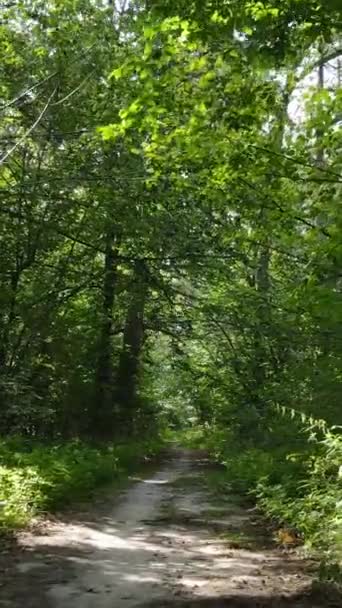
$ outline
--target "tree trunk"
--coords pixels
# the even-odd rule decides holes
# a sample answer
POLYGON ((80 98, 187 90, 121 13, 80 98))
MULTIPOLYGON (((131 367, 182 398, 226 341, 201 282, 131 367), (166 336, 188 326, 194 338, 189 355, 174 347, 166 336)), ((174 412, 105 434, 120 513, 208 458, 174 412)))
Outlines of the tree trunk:
MULTIPOLYGON (((318 128, 316 132, 317 140, 317 163, 318 167, 324 167, 324 148, 322 144, 323 131, 322 128, 318 128)), ((323 59, 318 68, 318 89, 323 90, 325 86, 325 71, 324 73, 325 68, 323 59)))
POLYGON ((102 314, 98 352, 98 358, 95 379, 95 399, 92 405, 93 411, 90 417, 91 421, 91 433, 102 438, 113 434, 115 422, 115 416, 113 386, 112 343, 113 321, 113 309, 117 279, 117 246, 115 230, 112 228, 107 231, 103 284, 103 297, 102 314))
POLYGON ((122 349, 119 360, 117 375, 116 399, 120 409, 121 414, 121 418, 127 428, 132 430, 134 414, 137 407, 137 396, 139 380, 140 357, 144 339, 144 310, 146 301, 147 289, 147 284, 146 269, 143 262, 137 261, 135 265, 129 304, 124 329, 122 349))

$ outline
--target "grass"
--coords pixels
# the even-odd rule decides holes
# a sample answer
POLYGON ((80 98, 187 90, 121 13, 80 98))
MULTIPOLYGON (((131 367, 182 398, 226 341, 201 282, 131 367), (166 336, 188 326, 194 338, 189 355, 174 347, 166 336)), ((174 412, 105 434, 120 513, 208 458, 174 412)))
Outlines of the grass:
POLYGON ((144 457, 156 454, 161 446, 159 440, 139 441, 131 441, 115 445, 93 446, 81 441, 72 441, 49 445, 30 441, 20 438, 0 439, 0 531, 8 531, 27 525, 34 516, 46 512, 52 512, 68 506, 73 503, 91 498, 98 487, 111 483, 117 483, 127 477, 138 465, 144 457))

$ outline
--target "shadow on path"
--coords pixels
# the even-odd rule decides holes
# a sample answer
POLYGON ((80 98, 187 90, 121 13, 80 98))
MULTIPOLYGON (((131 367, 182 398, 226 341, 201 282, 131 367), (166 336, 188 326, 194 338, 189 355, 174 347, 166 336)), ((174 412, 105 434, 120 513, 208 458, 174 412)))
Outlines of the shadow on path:
POLYGON ((332 593, 312 591, 312 580, 306 564, 295 556, 284 554, 275 548, 258 545, 258 541, 250 547, 231 547, 222 531, 235 529, 251 523, 252 514, 247 510, 236 506, 223 508, 211 504, 210 498, 199 484, 177 485, 177 480, 206 475, 210 467, 203 453, 175 451, 159 471, 147 478, 138 480, 118 500, 111 498, 56 523, 51 523, 38 534, 22 534, 17 547, 2 555, 0 574, 0 608, 145 608, 342 608, 342 597, 332 593), (213 522, 221 522, 222 526, 214 533, 213 522))

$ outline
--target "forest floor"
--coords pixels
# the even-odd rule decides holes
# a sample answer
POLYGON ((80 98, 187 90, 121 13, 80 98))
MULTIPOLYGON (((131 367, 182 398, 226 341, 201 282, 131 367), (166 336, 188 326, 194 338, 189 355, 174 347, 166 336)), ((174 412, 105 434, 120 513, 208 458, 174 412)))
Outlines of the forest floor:
POLYGON ((205 453, 199 451, 174 449, 166 455, 158 470, 134 480, 118 497, 106 493, 92 504, 35 526, 32 531, 20 533, 15 547, 10 546, 0 552, 0 608, 7 608, 151 608, 224 608, 266 608, 342 606, 337 599, 312 589, 314 564, 299 558, 296 552, 285 550, 274 545, 271 532, 258 514, 239 497, 220 495, 207 482, 217 471, 217 466, 207 460, 205 453))

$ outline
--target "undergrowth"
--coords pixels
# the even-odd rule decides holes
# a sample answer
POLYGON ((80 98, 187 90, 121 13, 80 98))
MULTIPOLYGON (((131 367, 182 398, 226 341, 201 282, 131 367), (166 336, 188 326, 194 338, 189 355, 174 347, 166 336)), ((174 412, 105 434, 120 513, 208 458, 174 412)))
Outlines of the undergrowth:
POLYGON ((283 439, 280 432, 275 436, 265 434, 264 441, 259 444, 236 439, 235 433, 228 428, 209 426, 186 431, 178 439, 189 447, 206 447, 216 460, 224 464, 224 469, 218 474, 215 482, 219 487, 219 493, 247 495, 254 498, 259 507, 274 523, 276 527, 291 529, 308 553, 313 554, 320 560, 322 578, 342 582, 341 570, 342 566, 342 436, 339 428, 327 429, 321 422, 310 420, 308 425, 305 420, 298 423, 293 444, 289 450, 289 435, 294 431, 290 425, 283 424, 283 439))
POLYGON ((139 441, 131 441, 117 445, 108 445, 96 447, 77 440, 53 445, 40 444, 20 438, 0 439, 0 532, 24 526, 38 513, 53 511, 69 505, 73 502, 89 498, 97 487, 120 479, 137 466, 144 456, 150 456, 156 453, 160 446, 159 440, 139 441))
POLYGON ((207 447, 207 439, 204 427, 200 426, 194 426, 181 429, 174 430, 174 429, 167 428, 163 430, 163 437, 164 441, 170 444, 178 444, 184 447, 191 449, 199 449, 207 447))
POLYGON ((209 449, 215 444, 214 452, 226 469, 226 490, 251 494, 255 497, 259 506, 277 525, 292 528, 301 540, 308 552, 315 554, 320 560, 322 577, 341 581, 342 553, 342 437, 329 430, 320 438, 311 433, 310 440, 299 452, 290 454, 284 446, 258 447, 250 447, 244 450, 230 442, 226 443, 213 434, 208 441, 209 449))

